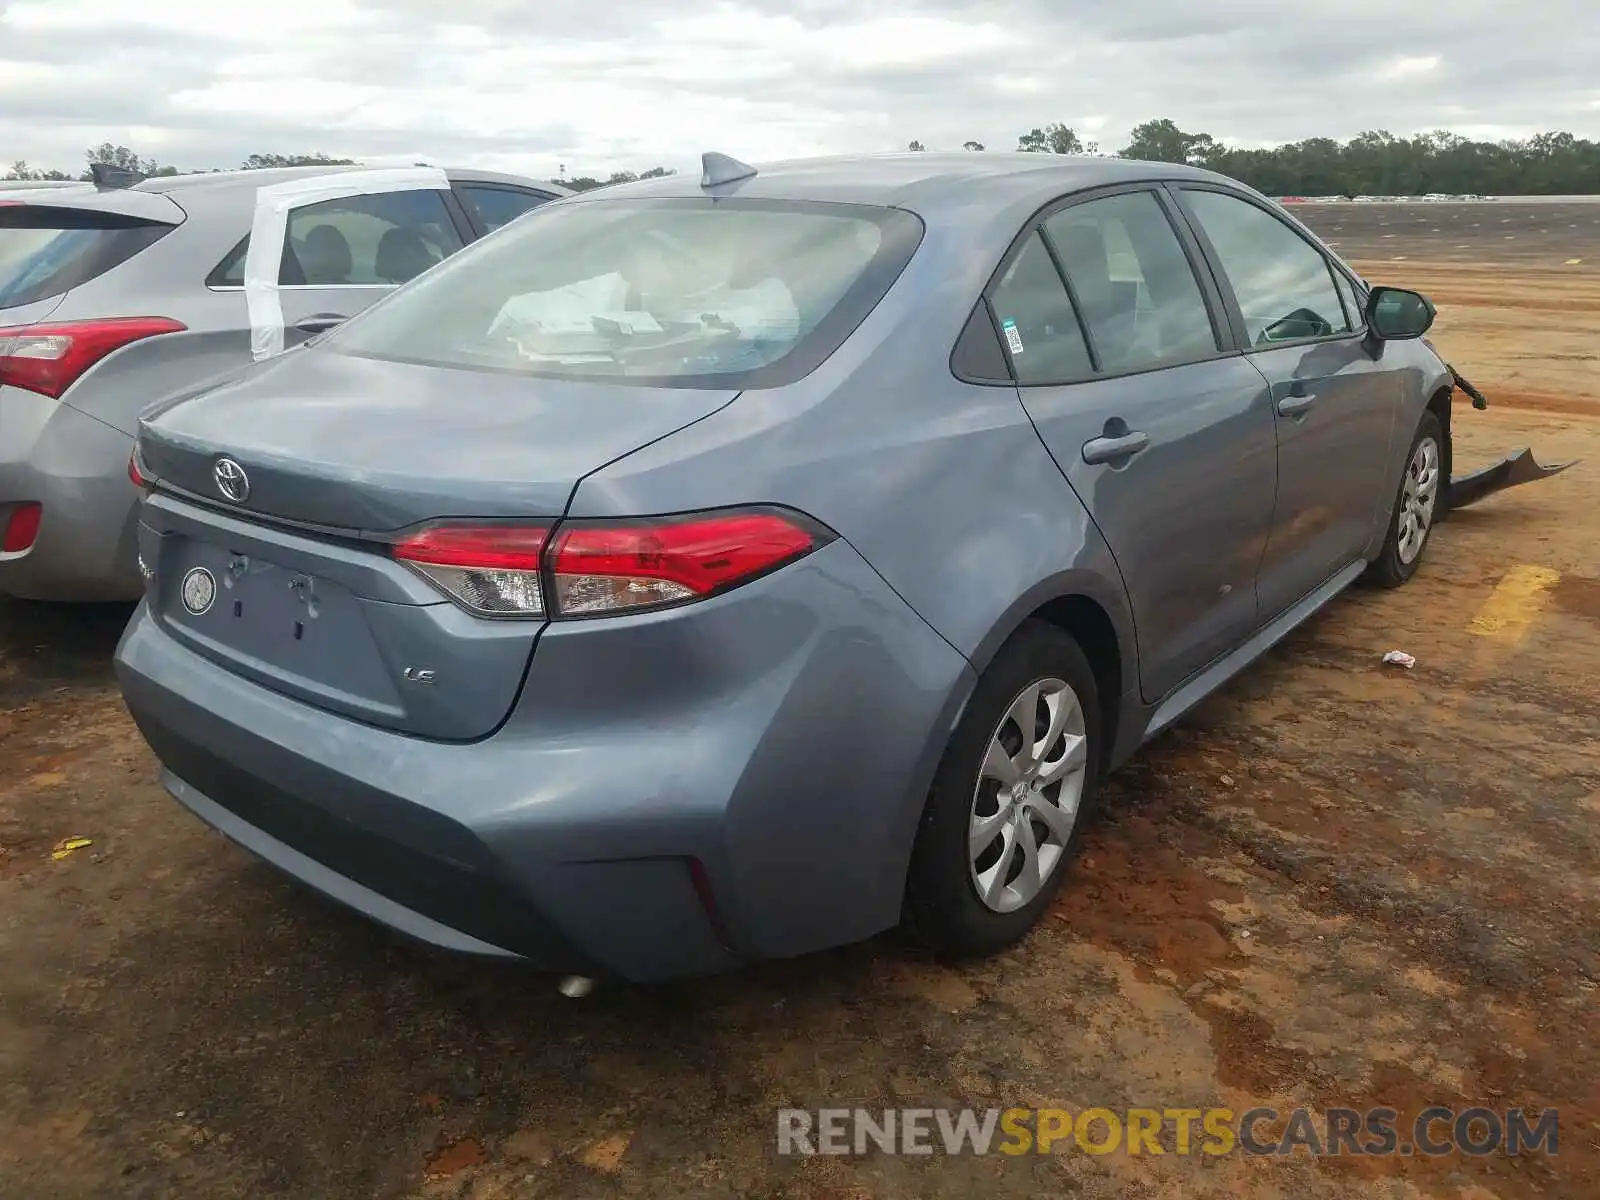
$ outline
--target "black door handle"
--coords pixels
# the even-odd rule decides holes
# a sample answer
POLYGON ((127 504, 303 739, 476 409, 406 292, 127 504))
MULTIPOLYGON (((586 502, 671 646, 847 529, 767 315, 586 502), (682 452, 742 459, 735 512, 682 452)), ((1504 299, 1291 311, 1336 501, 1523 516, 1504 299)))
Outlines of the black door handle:
POLYGON ((1146 449, 1150 441, 1148 435, 1142 432, 1134 431, 1116 436, 1103 436, 1092 439, 1082 446, 1082 456, 1085 463, 1093 465, 1106 463, 1129 458, 1146 449))
POLYGON ((334 313, 316 313, 303 318, 295 323, 294 328, 309 335, 313 335, 324 332, 342 323, 349 319, 345 315, 334 313))

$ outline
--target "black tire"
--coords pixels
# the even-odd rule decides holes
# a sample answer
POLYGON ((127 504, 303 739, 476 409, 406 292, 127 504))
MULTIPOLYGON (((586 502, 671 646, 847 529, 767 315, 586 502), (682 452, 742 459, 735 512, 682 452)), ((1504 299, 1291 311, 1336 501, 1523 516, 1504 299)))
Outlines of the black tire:
MULTIPOLYGON (((905 912, 907 933, 934 952, 953 957, 973 957, 994 954, 1022 940, 1053 901, 1078 849, 1082 829, 1093 807, 1102 759, 1102 717, 1096 678, 1082 650, 1070 636, 1048 623, 1029 621, 1014 634, 984 672, 938 767, 919 829, 908 880, 905 912), (1003 736, 1020 744, 1022 734, 1008 713, 1027 687, 1044 680, 1060 680, 1075 694, 1081 715, 1085 765, 1072 828, 1039 892, 1012 911, 997 911, 979 896, 975 864, 968 850, 971 823, 979 800, 980 775, 992 740, 1003 736)), ((983 805, 996 804, 1001 784, 986 780, 983 805)), ((1076 784, 1076 771, 1065 782, 1045 790, 1059 799, 1062 788, 1076 784)), ((1035 705, 1040 721, 1049 716, 1048 707, 1035 705)), ((1047 731, 1035 726, 1035 737, 1041 742, 1047 731)), ((1032 829, 1048 829, 1047 822, 1034 821, 1032 829)), ((1049 745, 1042 757, 1051 758, 1049 745)))
POLYGON ((1424 556, 1434 528, 1443 516, 1449 480, 1445 475, 1447 459, 1442 426, 1437 416, 1431 411, 1425 411, 1406 455, 1405 466, 1397 492, 1385 541, 1379 556, 1369 564, 1364 576, 1365 581, 1379 587, 1392 588, 1402 585, 1414 575, 1424 556), (1432 514, 1420 543, 1408 559, 1401 549, 1407 485, 1419 450, 1428 439, 1434 443, 1437 475, 1432 514))

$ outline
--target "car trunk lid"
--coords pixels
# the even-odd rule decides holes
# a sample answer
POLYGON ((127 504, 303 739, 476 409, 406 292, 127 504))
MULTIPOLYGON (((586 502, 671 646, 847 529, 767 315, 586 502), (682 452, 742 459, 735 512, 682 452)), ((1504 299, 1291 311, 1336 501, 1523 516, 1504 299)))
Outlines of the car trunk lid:
POLYGON ((144 507, 140 537, 150 608, 167 631, 199 653, 284 695, 364 721, 431 738, 465 741, 492 733, 514 704, 542 619, 492 619, 469 613, 387 549, 397 531, 441 518, 489 518, 548 526, 563 515, 578 480, 592 471, 727 404, 737 392, 633 387, 442 369, 353 357, 314 346, 259 364, 210 391, 148 412, 141 422, 138 467, 154 491, 144 507), (235 463, 249 484, 240 501, 227 495, 218 462, 235 463))
POLYGON ((146 413, 141 422, 141 451, 147 471, 168 485, 245 514, 354 532, 384 532, 444 517, 559 517, 580 477, 727 404, 736 391, 661 389, 436 368, 356 357, 312 346, 247 369, 210 391, 146 413), (215 466, 225 456, 240 464, 248 478, 248 495, 238 502, 219 490, 215 466))

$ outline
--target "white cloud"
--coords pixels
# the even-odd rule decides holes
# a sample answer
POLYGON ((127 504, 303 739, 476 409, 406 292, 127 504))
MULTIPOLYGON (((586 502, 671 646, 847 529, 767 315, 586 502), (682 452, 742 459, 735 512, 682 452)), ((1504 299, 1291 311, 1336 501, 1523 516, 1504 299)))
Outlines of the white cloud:
POLYGON ((264 33, 274 38, 286 39, 321 31, 356 32, 374 22, 376 16, 353 0, 275 0, 271 6, 256 6, 254 22, 244 11, 221 4, 204 4, 191 0, 133 5, 116 0, 23 0, 4 9, 5 25, 25 31, 51 33, 92 33, 125 32, 133 37, 144 31, 169 31, 221 41, 258 42, 264 33))
POLYGON ((1395 60, 1383 71, 1384 77, 1392 79, 1423 75, 1427 75, 1437 70, 1441 62, 1440 56, 1436 55, 1402 57, 1395 60))
POLYGON ((1137 122, 1158 116, 1239 144, 1270 144, 1311 136, 1350 137, 1363 130, 1492 129, 1511 137, 1557 127, 1600 137, 1600 101, 1594 101, 1593 63, 1600 60, 1600 35, 1587 0, 1541 0, 1539 18, 1508 27, 1498 0, 1430 6, 1363 0, 1307 9, 1264 0, 872 0, 604 0, 277 0, 267 7, 182 0, 0 0, 0 159, 77 169, 86 146, 108 139, 184 167, 230 166, 253 152, 317 152, 491 165, 543 175, 693 165, 698 151, 716 147, 749 159, 902 148, 913 137, 933 148, 955 148, 971 137, 999 150, 1027 130, 1059 120, 1113 151, 1137 122), (1403 57, 1374 58, 1374 45, 1405 48, 1403 57))

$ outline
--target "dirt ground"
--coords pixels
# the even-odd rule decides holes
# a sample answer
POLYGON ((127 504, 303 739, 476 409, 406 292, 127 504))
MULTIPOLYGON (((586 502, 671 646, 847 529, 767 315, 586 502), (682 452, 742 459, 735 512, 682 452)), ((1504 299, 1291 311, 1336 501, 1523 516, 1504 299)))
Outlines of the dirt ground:
POLYGON ((1350 592, 1119 773, 1052 918, 1014 953, 959 970, 930 963, 893 940, 719 979, 563 1000, 546 978, 420 951, 299 892, 178 810, 121 706, 107 661, 126 612, 0 607, 0 1197, 826 1197, 1368 1197, 1467 1200, 1600 1197, 1600 511, 1600 265, 1459 268, 1389 260, 1361 263, 1371 278, 1426 287, 1441 306, 1438 342, 1494 407, 1457 410, 1458 456, 1470 466, 1531 443, 1544 461, 1587 460, 1565 475, 1496 497, 1442 524, 1419 577, 1398 592, 1350 592), (778 1158, 773 1147, 777 1106, 1393 1107, 1410 1117, 1427 1105, 1560 1108, 1556 1158, 1291 1158, 1110 1156, 778 1158), (1379 666, 1389 648, 1416 655, 1413 671, 1379 666), (74 835, 92 842, 57 861, 51 847, 74 835))

